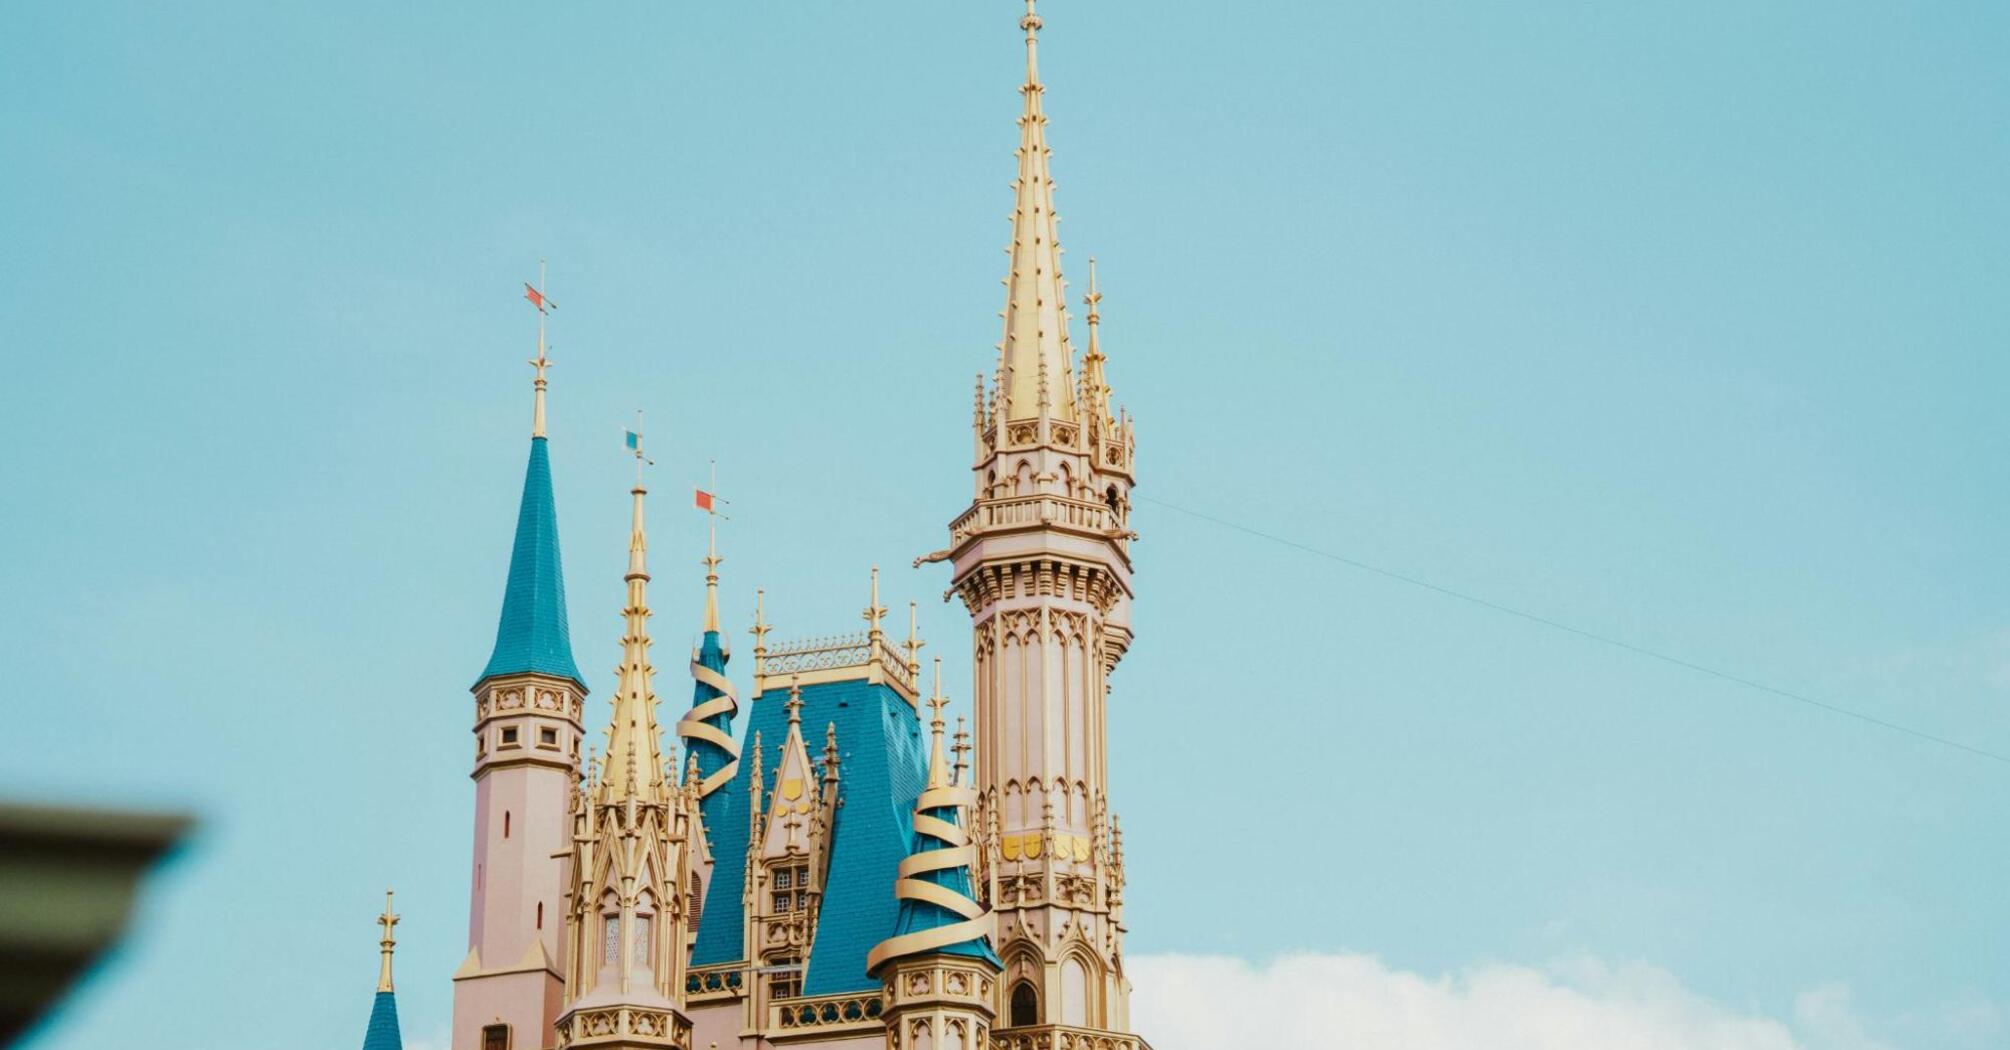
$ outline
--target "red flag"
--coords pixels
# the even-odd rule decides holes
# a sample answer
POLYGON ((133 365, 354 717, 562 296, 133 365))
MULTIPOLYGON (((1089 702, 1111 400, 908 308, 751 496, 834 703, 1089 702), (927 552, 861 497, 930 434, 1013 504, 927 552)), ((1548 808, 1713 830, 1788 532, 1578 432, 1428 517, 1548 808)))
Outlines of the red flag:
POLYGON ((709 512, 714 511, 714 498, 712 494, 698 488, 694 493, 694 504, 696 508, 709 512))
POLYGON ((547 301, 540 291, 525 282, 525 298, 532 303, 541 312, 546 312, 547 306, 547 301))

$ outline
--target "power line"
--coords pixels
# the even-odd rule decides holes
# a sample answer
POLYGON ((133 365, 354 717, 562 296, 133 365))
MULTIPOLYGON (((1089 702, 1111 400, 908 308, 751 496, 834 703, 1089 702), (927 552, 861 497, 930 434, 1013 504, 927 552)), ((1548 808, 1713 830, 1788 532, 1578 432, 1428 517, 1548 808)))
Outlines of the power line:
POLYGON ((1249 526, 1147 496, 1134 494, 1134 499, 1357 569, 1612 647, 1892 731, 2009 765, 2010 756, 1970 745, 1799 693, 1644 647, 1606 635, 1319 548, 1249 526))

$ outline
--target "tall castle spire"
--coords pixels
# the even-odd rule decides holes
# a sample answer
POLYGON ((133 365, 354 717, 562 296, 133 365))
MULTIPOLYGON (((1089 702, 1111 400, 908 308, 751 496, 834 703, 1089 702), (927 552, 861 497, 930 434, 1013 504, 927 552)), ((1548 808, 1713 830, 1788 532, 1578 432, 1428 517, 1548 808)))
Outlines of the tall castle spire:
POLYGON ((618 670, 618 685, 607 735, 607 769, 602 782, 603 799, 619 799, 639 795, 664 785, 659 728, 655 719, 656 699, 653 693, 653 670, 647 653, 652 643, 648 631, 649 610, 645 502, 647 491, 641 480, 641 466, 646 462, 638 434, 631 442, 637 461, 637 483, 631 491, 633 503, 628 569, 626 574, 627 598, 624 610, 623 660, 618 670))
POLYGON ((563 945, 558 937, 564 897, 560 867, 551 859, 570 842, 565 812, 578 773, 585 685, 571 650, 545 423, 547 348, 544 319, 551 306, 539 287, 524 283, 524 298, 539 310, 531 447, 494 651, 474 687, 475 785, 474 846, 471 865, 468 952, 455 976, 452 1045, 458 1050, 484 1045, 484 1031, 543 1033, 555 1020, 563 945))
POLYGON ((1074 418, 1071 345, 1069 339, 1054 191, 1038 60, 1038 33, 1043 24, 1032 0, 1026 0, 1026 12, 1020 23, 1026 34, 1026 80, 1021 89, 1023 96, 1011 244, 1002 342, 1000 349, 1003 413, 1007 422, 1048 416, 1066 421, 1074 418))
POLYGON ((1135 447, 1128 421, 1111 419, 1100 322, 1100 289, 1091 278, 1089 342, 1078 386, 1071 369, 1038 57, 1040 18, 1030 0, 1021 21, 1027 53, 1004 343, 1001 349, 998 399, 976 437, 974 501, 952 526, 949 547, 921 559, 950 561, 953 587, 972 616, 979 860, 975 890, 995 912, 996 954, 1007 962, 995 1011, 999 1026, 1038 1040, 1061 1041, 1054 1027, 1121 1034, 1130 1030, 1116 871, 1097 844, 1107 806, 1109 677, 1130 645, 1132 581, 1129 524, 1135 447))
POLYGON ((571 652, 546 432, 547 350, 545 332, 547 309, 552 305, 538 289, 526 284, 526 296, 538 309, 538 356, 530 362, 534 369, 534 405, 531 448, 521 499, 508 577, 495 646, 477 684, 500 675, 535 673, 569 679, 584 691, 584 683, 571 652))

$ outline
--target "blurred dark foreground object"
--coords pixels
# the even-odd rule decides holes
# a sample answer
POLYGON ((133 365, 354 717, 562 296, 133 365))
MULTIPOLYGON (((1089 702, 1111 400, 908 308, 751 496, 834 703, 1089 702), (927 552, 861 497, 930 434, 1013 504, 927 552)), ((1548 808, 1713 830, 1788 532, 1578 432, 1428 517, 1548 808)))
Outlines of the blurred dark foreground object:
POLYGON ((35 1024, 119 937, 126 924, 141 876, 179 841, 191 823, 187 817, 163 814, 0 804, 0 1047, 10 1046, 35 1024))

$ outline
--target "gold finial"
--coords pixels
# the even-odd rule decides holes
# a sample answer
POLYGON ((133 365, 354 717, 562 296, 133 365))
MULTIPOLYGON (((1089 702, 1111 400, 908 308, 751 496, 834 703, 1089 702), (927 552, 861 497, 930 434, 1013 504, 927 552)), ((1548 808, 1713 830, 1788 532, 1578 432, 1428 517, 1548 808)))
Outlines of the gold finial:
POLYGON ((1035 0, 1026 0, 1026 12, 1020 21, 1020 27, 1026 31, 1027 52, 1027 88, 1031 91, 1038 92, 1040 88, 1037 60, 1037 33, 1043 26, 1043 21, 1037 13, 1035 0))
POLYGON ((791 676, 790 691, 790 699, 784 703, 788 716, 790 726, 799 733, 800 727, 800 713, 804 703, 801 697, 801 691, 799 683, 799 676, 791 676))
POLYGON ((862 615, 870 627, 869 635, 874 643, 878 643, 883 636, 880 624, 888 610, 879 603, 879 569, 875 564, 871 569, 870 603, 862 615))
POLYGON ((757 678, 763 674, 763 666, 766 653, 765 638, 772 628, 764 620, 764 589, 757 589, 757 600, 755 622, 749 633, 755 638, 754 655, 754 672, 757 678))
POLYGON ((910 625, 907 640, 903 646, 906 653, 906 664, 910 675, 918 677, 920 666, 918 659, 919 651, 927 644, 920 639, 918 632, 918 606, 916 602, 910 601, 910 625))
POLYGON ((393 992, 392 962, 395 945, 393 930, 400 917, 393 913, 393 891, 387 888, 385 910, 377 919, 381 929, 380 948, 381 952, 380 975, 377 991, 382 992, 393 992))
POLYGON ((827 723, 826 741, 823 758, 824 776, 826 781, 833 782, 837 780, 840 761, 840 754, 837 743, 837 733, 834 721, 827 723))
POLYGON ((1099 317, 1098 306, 1102 298, 1098 288, 1097 267, 1097 259, 1092 256, 1089 260, 1089 268, 1090 274, 1088 294, 1084 297, 1084 303, 1090 308, 1087 317, 1087 323, 1093 327, 1099 323, 1099 317))
POLYGON ((534 399, 533 438, 546 437, 546 394, 547 384, 546 371, 550 364, 547 354, 546 319, 549 310, 556 309, 557 304, 545 295, 546 263, 541 257, 538 286, 525 283, 525 298, 535 306, 539 312, 538 325, 537 357, 528 362, 534 367, 534 399))
POLYGON ((958 715, 952 750, 956 756, 954 767, 954 783, 961 785, 966 781, 966 773, 969 767, 967 759, 972 747, 969 734, 966 729, 964 716, 958 715))

